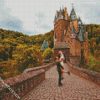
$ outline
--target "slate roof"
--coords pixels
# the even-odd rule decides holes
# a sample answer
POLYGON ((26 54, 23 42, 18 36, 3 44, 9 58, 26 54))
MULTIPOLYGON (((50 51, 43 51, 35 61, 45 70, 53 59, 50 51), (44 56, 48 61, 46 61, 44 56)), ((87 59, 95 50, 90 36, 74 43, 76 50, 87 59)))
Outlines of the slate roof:
POLYGON ((75 11, 73 7, 70 14, 71 21, 72 20, 78 19, 77 18, 77 16, 75 11))
POLYGON ((46 50, 44 49, 48 48, 48 42, 45 40, 44 39, 42 46, 41 45, 41 50, 46 50))

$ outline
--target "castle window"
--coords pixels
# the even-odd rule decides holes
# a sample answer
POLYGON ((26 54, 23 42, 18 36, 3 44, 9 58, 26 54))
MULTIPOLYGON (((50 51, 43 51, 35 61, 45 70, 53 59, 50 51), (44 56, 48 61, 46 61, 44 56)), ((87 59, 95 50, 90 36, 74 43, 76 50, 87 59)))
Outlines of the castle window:
POLYGON ((64 36, 66 34, 66 30, 64 30, 64 36))

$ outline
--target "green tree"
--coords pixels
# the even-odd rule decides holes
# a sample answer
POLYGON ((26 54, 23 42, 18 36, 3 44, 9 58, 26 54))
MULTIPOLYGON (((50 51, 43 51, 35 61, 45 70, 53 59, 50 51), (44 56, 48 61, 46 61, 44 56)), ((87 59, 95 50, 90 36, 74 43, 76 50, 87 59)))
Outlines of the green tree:
POLYGON ((13 47, 8 45, 0 45, 0 58, 1 62, 3 60, 9 60, 7 59, 12 58, 13 47))
POLYGON ((34 46, 32 47, 31 47, 25 50, 24 51, 20 57, 19 58, 17 64, 18 64, 17 67, 18 65, 18 70, 21 72, 23 72, 23 70, 29 67, 34 67, 38 66, 42 64, 42 57, 40 51, 39 49, 38 51, 38 48, 34 46))
POLYGON ((51 58, 53 54, 53 50, 50 48, 49 48, 45 49, 45 51, 43 53, 43 58, 46 59, 50 59, 51 58))

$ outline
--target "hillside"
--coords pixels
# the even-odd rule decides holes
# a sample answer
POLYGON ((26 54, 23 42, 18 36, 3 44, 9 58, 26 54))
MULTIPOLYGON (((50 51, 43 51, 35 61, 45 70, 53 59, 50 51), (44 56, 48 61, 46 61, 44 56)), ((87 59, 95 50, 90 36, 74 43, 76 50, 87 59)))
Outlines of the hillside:
POLYGON ((87 31, 89 35, 88 34, 89 41, 90 55, 89 66, 88 64, 87 68, 95 71, 100 72, 100 25, 94 24, 89 24, 87 25, 86 26, 86 31, 87 31))
POLYGON ((35 67, 41 65, 42 65, 43 61, 42 63, 43 57, 42 58, 43 53, 40 49, 44 40, 48 41, 49 47, 52 48, 53 48, 53 31, 48 32, 44 34, 35 35, 33 36, 29 36, 19 32, 16 32, 8 30, 0 29, 0 75, 2 78, 6 78, 14 76, 19 74, 25 69, 29 67, 35 67))
MULTIPOLYGON (((48 32, 44 34, 41 34, 30 36, 24 34, 19 32, 16 32, 8 30, 0 29, 0 76, 5 79, 6 78, 7 78, 18 75, 19 74, 25 69, 31 67, 35 67, 43 64, 43 56, 47 54, 50 55, 47 57, 51 57, 50 56, 51 53, 48 54, 48 52, 48 51, 51 52, 51 51, 53 47, 53 31, 48 32), (43 42, 44 40, 48 41, 49 46, 51 49, 51 50, 49 49, 45 52, 46 54, 42 53, 44 52, 40 50, 43 42)), ((86 30, 88 31, 89 35, 88 34, 89 38, 90 56, 90 58, 89 63, 86 68, 93 70, 98 71, 100 72, 100 25, 90 24, 91 25, 86 25, 86 30)))

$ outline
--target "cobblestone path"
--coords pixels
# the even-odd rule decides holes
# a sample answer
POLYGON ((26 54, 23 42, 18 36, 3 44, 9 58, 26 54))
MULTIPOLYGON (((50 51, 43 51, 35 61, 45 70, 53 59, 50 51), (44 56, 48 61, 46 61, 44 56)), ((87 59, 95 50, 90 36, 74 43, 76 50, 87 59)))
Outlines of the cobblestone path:
MULTIPOLYGON (((73 74, 70 75, 70 76, 65 73, 64 76, 64 80, 62 81, 63 85, 64 86, 59 87, 57 83, 58 81, 58 75, 56 70, 56 66, 54 66, 54 67, 50 69, 50 70, 46 72, 46 77, 45 81, 40 84, 40 85, 35 88, 28 94, 22 99, 25 100, 100 100, 100 87, 89 81, 79 77, 73 74)), ((67 66, 66 64, 65 68, 67 66)))

